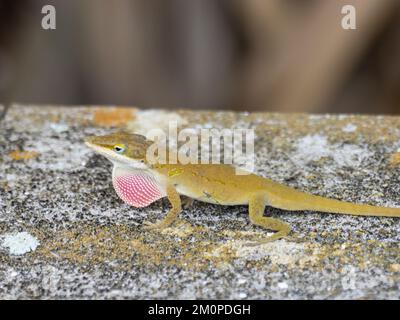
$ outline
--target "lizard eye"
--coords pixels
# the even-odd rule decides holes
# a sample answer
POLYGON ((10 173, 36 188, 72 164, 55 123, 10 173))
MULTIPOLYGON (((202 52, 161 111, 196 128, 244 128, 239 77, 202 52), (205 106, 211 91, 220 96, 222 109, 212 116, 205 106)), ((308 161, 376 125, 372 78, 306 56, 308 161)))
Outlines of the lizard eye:
POLYGON ((113 147, 113 148, 115 152, 121 154, 125 151, 126 147, 124 144, 118 144, 113 147))

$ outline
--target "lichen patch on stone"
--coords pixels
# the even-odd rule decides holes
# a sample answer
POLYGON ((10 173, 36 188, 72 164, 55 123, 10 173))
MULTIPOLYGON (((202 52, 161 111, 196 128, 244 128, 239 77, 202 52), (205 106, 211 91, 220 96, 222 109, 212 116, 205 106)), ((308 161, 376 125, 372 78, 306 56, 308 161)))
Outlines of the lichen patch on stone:
POLYGON ((27 151, 15 150, 11 152, 7 155, 10 157, 14 160, 19 161, 24 161, 29 160, 35 158, 39 156, 39 152, 33 151, 27 151))
POLYGON ((347 166, 356 167, 365 159, 371 156, 371 152, 366 148, 362 148, 357 145, 351 144, 330 144, 326 136, 316 134, 314 135, 308 135, 301 138, 296 142, 296 149, 292 158, 295 162, 304 165, 312 161, 318 161, 325 157, 333 159, 338 166, 347 166))
POLYGON ((116 108, 93 108, 93 121, 96 125, 110 127, 120 127, 125 125, 133 119, 135 118, 135 114, 138 110, 134 108, 121 107, 116 108))
POLYGON ((304 243, 297 243, 284 240, 249 246, 248 241, 236 240, 229 243, 228 245, 235 251, 238 258, 244 258, 248 260, 259 260, 269 258, 272 264, 277 265, 284 265, 290 268, 297 267, 303 268, 307 264, 316 264, 318 261, 315 254, 311 254, 307 249, 307 245, 304 243))
POLYGON ((144 135, 146 136, 151 130, 158 129, 163 130, 168 136, 169 132, 169 128, 170 124, 176 123, 178 129, 181 128, 187 124, 187 120, 176 112, 167 111, 163 110, 140 110, 135 113, 136 117, 130 121, 127 125, 127 129, 135 133, 144 135))
POLYGON ((357 126, 351 123, 349 123, 345 125, 342 129, 342 131, 348 133, 355 132, 357 130, 357 126))
POLYGON ((399 166, 400 164, 400 152, 394 152, 396 153, 392 153, 389 158, 389 162, 391 166, 399 166))
POLYGON ((4 235, 1 244, 2 247, 7 248, 11 255, 22 255, 28 252, 36 250, 40 243, 38 239, 27 232, 19 232, 17 233, 13 233, 4 235))

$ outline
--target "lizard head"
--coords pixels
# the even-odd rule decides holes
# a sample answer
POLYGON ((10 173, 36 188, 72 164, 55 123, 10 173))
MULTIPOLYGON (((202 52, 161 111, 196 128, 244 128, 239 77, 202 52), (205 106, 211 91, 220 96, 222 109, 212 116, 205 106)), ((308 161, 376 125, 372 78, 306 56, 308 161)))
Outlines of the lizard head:
POLYGON ((154 143, 152 141, 147 139, 142 135, 123 132, 116 132, 111 134, 100 136, 90 136, 85 139, 85 144, 98 153, 106 157, 115 164, 137 168, 144 169, 148 168, 148 164, 146 157, 147 148, 154 143))

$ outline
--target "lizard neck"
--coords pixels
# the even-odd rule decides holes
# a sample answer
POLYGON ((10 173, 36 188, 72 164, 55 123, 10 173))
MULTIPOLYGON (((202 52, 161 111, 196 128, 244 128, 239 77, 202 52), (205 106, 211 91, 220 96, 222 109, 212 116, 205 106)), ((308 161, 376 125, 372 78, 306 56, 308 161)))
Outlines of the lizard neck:
POLYGON ((134 169, 126 166, 122 166, 118 164, 114 164, 112 178, 114 188, 119 197, 126 203, 135 207, 145 207, 166 195, 166 192, 161 180, 149 170, 134 169))

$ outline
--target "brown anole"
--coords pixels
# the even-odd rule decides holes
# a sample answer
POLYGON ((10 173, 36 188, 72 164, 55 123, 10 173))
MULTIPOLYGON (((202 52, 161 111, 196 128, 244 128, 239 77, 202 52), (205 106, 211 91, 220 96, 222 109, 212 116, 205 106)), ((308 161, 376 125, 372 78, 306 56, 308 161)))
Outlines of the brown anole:
POLYGON ((108 158, 114 164, 113 171, 113 185, 117 193, 122 200, 130 205, 137 207, 144 207, 163 197, 167 197, 172 207, 168 212, 164 219, 154 224, 147 223, 146 228, 164 228, 170 225, 182 210, 180 194, 193 199, 219 205, 248 205, 250 221, 254 224, 277 232, 262 242, 275 240, 286 236, 291 230, 290 226, 280 219, 264 216, 265 207, 270 206, 284 210, 295 211, 307 210, 331 213, 368 216, 400 217, 400 208, 391 208, 346 202, 305 193, 265 178, 253 174, 243 175, 237 175, 234 166, 222 164, 199 164, 159 163, 151 164, 146 158, 147 149, 152 145, 154 141, 147 140, 144 136, 122 132, 118 132, 109 135, 88 137, 85 143, 91 148, 98 153, 108 158))

